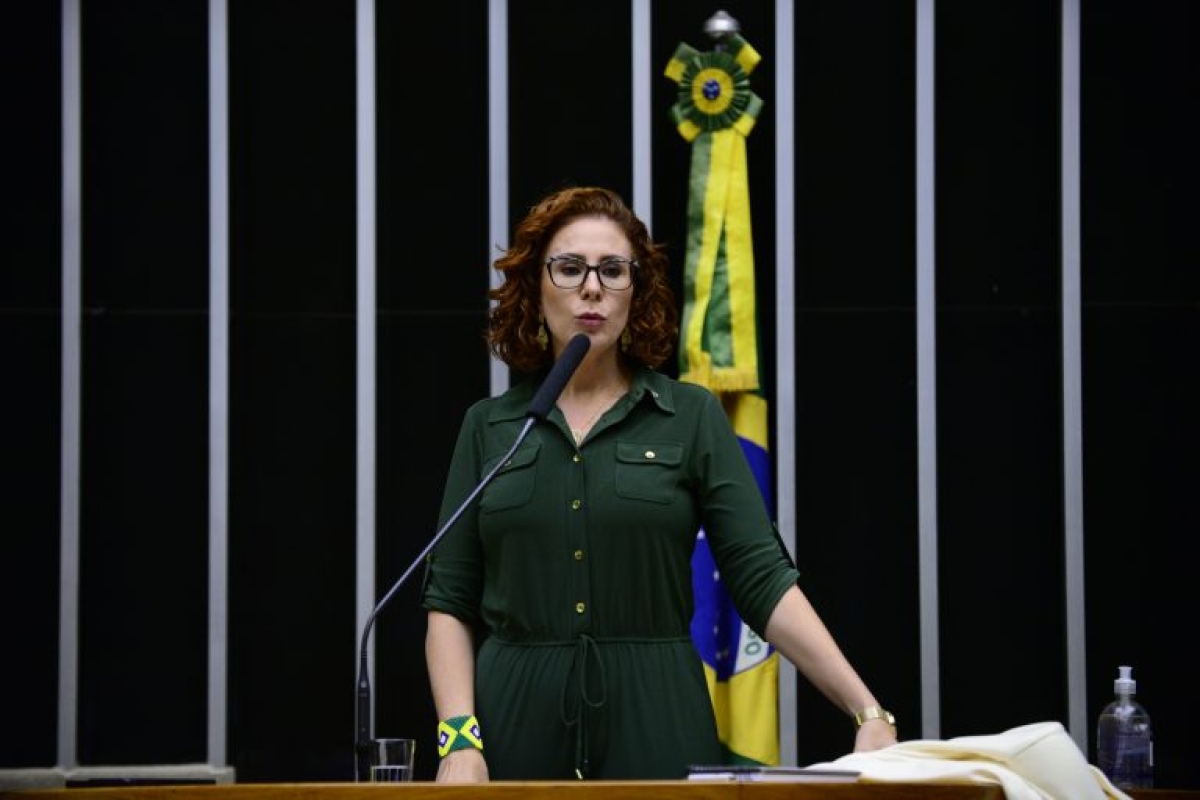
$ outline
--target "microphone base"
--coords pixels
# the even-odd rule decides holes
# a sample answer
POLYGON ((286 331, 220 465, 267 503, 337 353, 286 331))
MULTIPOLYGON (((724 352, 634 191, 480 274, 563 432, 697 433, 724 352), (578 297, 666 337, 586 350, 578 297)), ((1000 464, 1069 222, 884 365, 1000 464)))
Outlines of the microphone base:
POLYGON ((356 742, 355 747, 355 781, 361 783, 370 782, 371 758, 371 744, 369 740, 356 742))

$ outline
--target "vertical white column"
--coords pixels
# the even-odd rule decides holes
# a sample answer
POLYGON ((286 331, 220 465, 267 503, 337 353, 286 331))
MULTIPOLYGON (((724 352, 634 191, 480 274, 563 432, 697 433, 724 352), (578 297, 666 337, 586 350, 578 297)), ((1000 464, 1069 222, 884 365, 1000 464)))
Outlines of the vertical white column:
POLYGON ((228 578, 229 274, 228 16, 226 0, 208 0, 209 138, 209 522, 209 599, 208 697, 207 702, 208 730, 207 749, 209 764, 220 768, 226 761, 228 638, 228 578))
MULTIPOLYGON (((356 420, 356 630, 363 631, 376 603, 375 571, 376 431, 376 152, 375 10, 374 0, 358 0, 356 19, 356 154, 356 238, 357 283, 356 298, 356 420)), ((372 642, 368 658, 368 680, 374 685, 374 646, 372 642)), ((371 708, 370 730, 374 730, 374 712, 371 708)))
POLYGON ((632 142, 633 164, 632 183, 633 187, 632 204, 635 211, 645 224, 649 231, 653 232, 652 217, 653 209, 652 138, 653 114, 651 105, 652 93, 651 0, 632 0, 631 6, 632 98, 632 142))
MULTIPOLYGON (((776 209, 776 318, 775 341, 776 363, 776 391, 773 400, 776 422, 775 456, 777 524, 781 537, 791 553, 796 553, 795 462, 795 318, 794 314, 795 270, 795 99, 794 95, 795 69, 794 9, 792 0, 776 0, 776 95, 775 99, 776 163, 775 203, 776 209)), ((797 756, 797 703, 796 670, 789 660, 780 658, 779 675, 779 715, 781 764, 795 764, 797 756)))
POLYGON ((937 555, 938 551, 936 398, 935 179, 935 0, 918 0, 916 27, 916 193, 917 254, 916 263, 918 450, 920 651, 922 738, 940 738, 940 697, 938 587, 937 555))
POLYGON ((1081 226, 1080 107, 1080 46, 1081 16, 1079 0, 1063 0, 1061 31, 1061 242, 1062 300, 1061 319, 1063 408, 1064 532, 1069 730, 1079 749, 1086 754, 1088 749, 1086 662, 1082 453, 1081 320, 1081 226))
MULTIPOLYGON (((504 246, 509 238, 509 0, 487 0, 487 242, 504 246)), ((491 395, 498 395, 509 388, 509 368, 500 359, 491 359, 491 395)), ((490 287, 497 288, 501 279, 492 268, 492 261, 496 260, 496 251, 489 246, 484 262, 490 287)))
MULTIPOLYGON (((492 245, 504 245, 509 242, 508 105, 508 51, 507 0, 489 0, 488 34, 489 50, 488 78, 489 108, 488 126, 489 134, 489 247, 484 263, 489 275, 489 287, 496 288, 500 282, 499 276, 491 266, 497 255, 492 245)), ((490 361, 490 390, 493 395, 502 394, 509 386, 509 374, 507 365, 493 357, 490 361)))
POLYGON ((62 0, 62 222, 61 397, 60 485, 60 581, 57 764, 66 771, 76 766, 79 575, 79 510, 80 488, 81 304, 82 212, 81 155, 81 45, 79 0, 62 0))

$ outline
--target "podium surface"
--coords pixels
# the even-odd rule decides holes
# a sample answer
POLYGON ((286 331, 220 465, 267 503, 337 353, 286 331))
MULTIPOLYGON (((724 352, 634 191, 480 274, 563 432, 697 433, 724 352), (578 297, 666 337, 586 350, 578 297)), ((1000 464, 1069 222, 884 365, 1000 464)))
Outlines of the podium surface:
POLYGON ((555 800, 566 797, 582 800, 852 800, 1006 800, 999 785, 970 784, 819 782, 693 781, 669 781, 503 782, 475 785, 424 782, 367 784, 361 783, 229 784, 102 786, 0 791, 0 800, 450 800, 555 800))
MULTIPOLYGON (((8 790, 0 789, 0 800, 554 800, 565 797, 583 800, 1006 800, 1001 786, 990 784, 945 783, 790 782, 712 781, 679 781, 498 782, 479 785, 438 784, 430 782, 394 783, 309 783, 154 785, 102 786, 8 790)), ((1200 800, 1200 791, 1163 789, 1129 791, 1134 800, 1200 800)))

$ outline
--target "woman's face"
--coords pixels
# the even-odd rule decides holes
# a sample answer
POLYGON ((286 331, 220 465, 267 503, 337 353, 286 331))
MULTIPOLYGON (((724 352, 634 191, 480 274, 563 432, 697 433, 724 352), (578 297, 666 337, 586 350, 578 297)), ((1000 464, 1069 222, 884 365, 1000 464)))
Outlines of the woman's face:
POLYGON ((633 256, 631 245, 618 225, 607 218, 594 216, 577 218, 560 228, 548 244, 541 271, 541 309, 556 358, 575 334, 584 333, 591 339, 590 358, 609 352, 616 354, 621 335, 627 324, 634 286, 619 290, 606 288, 601 282, 596 270, 587 270, 582 285, 573 289, 565 289, 555 285, 545 264, 545 260, 559 256, 570 256, 580 259, 589 266, 601 264, 607 259, 631 260, 633 256))

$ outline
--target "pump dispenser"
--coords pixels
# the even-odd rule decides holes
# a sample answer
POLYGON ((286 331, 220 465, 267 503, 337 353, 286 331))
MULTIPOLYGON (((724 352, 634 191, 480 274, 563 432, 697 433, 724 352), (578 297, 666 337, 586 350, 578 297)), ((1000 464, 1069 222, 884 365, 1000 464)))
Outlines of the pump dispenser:
POLYGON ((1114 683, 1115 700, 1105 707, 1099 718, 1097 741, 1097 765, 1113 784, 1123 790, 1153 787, 1153 740, 1150 718, 1145 709, 1133 698, 1136 693, 1136 682, 1132 677, 1132 666, 1120 666, 1118 676, 1114 683))

